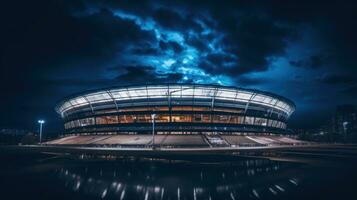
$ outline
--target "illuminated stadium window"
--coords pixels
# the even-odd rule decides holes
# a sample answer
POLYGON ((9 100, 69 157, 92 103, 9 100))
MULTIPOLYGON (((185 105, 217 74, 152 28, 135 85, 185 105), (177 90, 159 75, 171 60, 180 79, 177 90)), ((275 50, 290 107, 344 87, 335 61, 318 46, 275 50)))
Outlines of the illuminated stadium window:
POLYGON ((194 106, 192 110, 195 111, 208 111, 212 110, 208 107, 199 107, 195 106, 195 108, 194 106))
POLYGON ((282 128, 283 123, 282 122, 278 122, 278 123, 277 127, 280 128, 282 128))
POLYGON ((133 112, 148 111, 167 111, 169 110, 168 107, 162 106, 157 106, 153 107, 142 107, 128 108, 124 108, 120 109, 120 112, 133 112))
POLYGON ((153 110, 158 111, 168 111, 169 109, 169 107, 155 107, 155 109, 153 110))
POLYGON ((267 119, 263 118, 256 117, 254 123, 256 125, 261 125, 266 126, 267 123, 267 119))
POLYGON ((108 110, 98 110, 94 112, 97 114, 101 114, 114 113, 118 111, 119 110, 114 109, 110 109, 108 110))
POLYGON ((208 107, 202 107, 194 106, 196 107, 190 106, 174 106, 170 109, 172 109, 172 111, 210 111, 210 108, 208 107))
POLYGON ((287 127, 286 123, 283 123, 282 128, 284 129, 288 128, 287 127))
POLYGON ((134 121, 134 120, 133 116, 129 115, 119 115, 118 118, 119 123, 133 123, 134 121))
POLYGON ((254 123, 254 117, 246 117, 245 120, 245 124, 253 125, 254 123))
POLYGON ((67 129, 71 128, 71 124, 72 123, 68 122, 64 124, 65 129, 67 129))
POLYGON ((278 128, 282 128, 283 127, 283 123, 281 122, 279 122, 278 128))
POLYGON ((229 116, 229 122, 227 123, 236 124, 238 123, 238 116, 229 116))
POLYGON ((93 125, 95 124, 94 119, 95 118, 83 118, 85 119, 81 119, 79 120, 80 126, 84 126, 93 125))
POLYGON ((200 114, 195 114, 193 118, 193 121, 196 122, 201 122, 202 120, 202 115, 200 114))
POLYGON ((192 119, 194 119, 191 121, 196 122, 208 123, 212 121, 209 119, 211 119, 210 115, 204 114, 194 114, 192 119))
POLYGON ((270 126, 274 127, 277 127, 278 121, 274 120, 272 120, 272 125, 270 126))
POLYGON ((135 108, 124 108, 120 109, 120 112, 125 112, 140 111, 148 111, 150 108, 151 110, 154 108, 139 107, 135 108))
POLYGON ((80 125, 80 124, 79 120, 74 120, 73 123, 73 127, 79 127, 80 125))
POLYGON ((203 114, 201 120, 203 123, 210 123, 211 121, 211 115, 205 114, 203 114))
POLYGON ((229 115, 214 115, 213 118, 213 122, 216 123, 228 123, 229 121, 229 115))
POLYGON ((244 117, 242 116, 238 116, 237 121, 238 124, 243 124, 244 122, 244 117))
POLYGON ((72 121, 70 122, 69 123, 69 128, 74 128, 75 126, 74 122, 72 121))
MULTIPOLYGON (((170 120, 170 116, 167 114, 157 114, 156 118, 155 119, 156 122, 169 122, 170 120)), ((149 117, 149 121, 147 122, 151 122, 152 120, 150 115, 146 115, 149 117)))
POLYGON ((192 120, 192 115, 172 115, 172 122, 191 122, 192 120))
POLYGON ((136 120, 135 118, 134 122, 143 123, 148 123, 152 121, 151 118, 152 117, 148 114, 149 115, 136 115, 136 120))
POLYGON ((218 107, 214 108, 214 111, 226 112, 235 113, 243 113, 244 111, 244 109, 230 108, 221 108, 218 107))
POLYGON ((280 128, 280 122, 278 120, 275 127, 277 128, 280 128))
POLYGON ((171 109, 174 111, 192 111, 192 107, 190 106, 173 106, 171 109))
POLYGON ((118 123, 118 117, 116 116, 99 116, 101 117, 96 117, 96 124, 114 124, 118 123))

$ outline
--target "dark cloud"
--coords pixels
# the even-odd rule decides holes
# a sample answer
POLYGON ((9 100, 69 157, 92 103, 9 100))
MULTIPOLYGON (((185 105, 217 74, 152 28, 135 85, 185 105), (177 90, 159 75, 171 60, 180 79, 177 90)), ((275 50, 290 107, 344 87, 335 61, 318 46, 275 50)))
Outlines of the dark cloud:
POLYGON ((0 8, 0 19, 2 30, 0 41, 0 88, 3 92, 2 103, 7 106, 1 108, 1 113, 9 113, 0 119, 0 126, 17 126, 32 127, 34 118, 44 114, 55 120, 59 120, 52 110, 56 101, 72 93, 94 88, 127 84, 181 82, 216 83, 240 86, 256 86, 276 92, 297 100, 298 107, 304 109, 306 102, 313 104, 316 108, 321 110, 335 106, 338 102, 330 102, 324 101, 331 95, 339 95, 339 99, 352 102, 356 96, 348 95, 355 92, 357 68, 356 47, 357 39, 357 1, 347 1, 339 3, 320 1, 238 1, 143 1, 116 1, 74 0, 18 1, 5 2, 0 8), (25 121, 16 117, 20 113, 29 121, 25 121), (315 74, 328 74, 317 80, 315 74), (330 90, 321 90, 319 86, 332 88, 330 90))
POLYGON ((202 27, 197 23, 192 19, 194 19, 192 15, 188 16, 184 16, 181 14, 172 10, 172 9, 159 8, 159 9, 154 11, 153 17, 155 21, 163 27, 166 28, 174 30, 185 31, 194 30, 198 32, 202 31, 202 27))
MULTIPOLYGON (((182 78, 182 74, 176 73, 161 74, 156 72, 154 67, 148 66, 121 66, 117 67, 117 69, 121 74, 116 77, 116 80, 118 80, 118 83, 125 84, 144 84, 163 83, 173 83, 178 82, 183 79, 182 78)), ((115 71, 115 68, 111 69, 115 71)))
MULTIPOLYGON (((270 63, 269 59, 272 57, 280 56, 284 55, 287 45, 287 41, 293 41, 296 37, 297 30, 288 25, 280 24, 272 18, 252 10, 251 14, 241 13, 239 8, 236 12, 228 13, 224 11, 220 12, 213 9, 213 18, 217 21, 216 22, 213 28, 223 33, 219 46, 224 51, 218 54, 207 55, 210 63, 202 65, 209 67, 204 69, 211 73, 210 66, 214 66, 218 65, 220 67, 225 60, 230 59, 230 67, 226 68, 221 68, 218 73, 233 76, 255 72, 268 71, 270 63)), ((209 40, 203 37, 203 38, 192 36, 188 37, 188 43, 201 50, 207 50, 209 44, 211 44, 214 39, 220 38, 217 35, 209 40)))
POLYGON ((245 76, 241 76, 236 79, 237 84, 242 86, 246 86, 250 87, 259 85, 267 83, 269 80, 261 78, 254 78, 245 76))
POLYGON ((353 98, 352 102, 351 103, 357 104, 357 98, 356 100, 357 94, 357 85, 355 85, 353 86, 348 87, 345 89, 343 89, 343 93, 344 93, 349 96, 353 98))
POLYGON ((159 48, 154 46, 154 45, 148 42, 141 45, 136 45, 129 48, 130 54, 139 55, 160 55, 161 53, 159 48))
POLYGON ((223 26, 228 33, 225 41, 229 47, 231 53, 238 56, 239 62, 236 68, 232 73, 239 74, 255 71, 264 71, 268 69, 269 63, 267 59, 272 56, 277 56, 283 54, 287 45, 286 41, 293 31, 285 27, 279 26, 273 21, 264 18, 252 17, 242 17, 244 18, 234 26, 230 27, 226 27, 226 22, 223 26), (236 44, 234 46, 230 44, 236 44))
POLYGON ((129 20, 123 19, 117 17, 110 11, 106 9, 103 9, 98 12, 90 15, 77 18, 76 21, 80 24, 81 30, 83 34, 81 39, 86 46, 82 48, 91 53, 90 56, 106 55, 113 56, 121 52, 131 45, 141 46, 145 46, 148 42, 155 41, 155 36, 152 32, 143 30, 136 24, 129 20))
POLYGON ((131 48, 131 53, 137 55, 159 55, 160 53, 160 51, 158 51, 158 48, 150 47, 136 47, 132 49, 131 48))
MULTIPOLYGON (((73 65, 77 65, 79 70, 83 60, 105 63, 119 52, 126 48, 126 46, 136 44, 138 46, 149 41, 155 40, 153 32, 144 31, 132 22, 115 17, 109 10, 101 10, 96 13, 78 18, 71 16, 70 11, 54 7, 53 2, 45 3, 43 1, 39 8, 34 5, 29 5, 29 9, 21 13, 22 20, 7 22, 3 25, 5 35, 2 39, 1 72, 1 83, 13 83, 13 86, 18 86, 17 90, 23 90, 25 86, 21 84, 27 82, 31 83, 34 79, 40 78, 50 71, 57 70, 59 66, 63 67, 73 65), (46 10, 56 10, 56 12, 50 12, 46 10), (22 73, 18 73, 20 68, 22 73)), ((7 84, 1 84, 4 88, 7 84)))
POLYGON ((237 58, 234 56, 227 54, 217 53, 213 53, 215 54, 210 54, 206 57, 208 61, 218 66, 224 66, 225 63, 230 63, 234 62, 235 63, 237 62, 237 58))
POLYGON ((207 40, 206 40, 202 37, 200 37, 196 35, 191 35, 186 38, 187 40, 187 44, 188 44, 200 50, 201 51, 208 51, 207 40))
POLYGON ((20 2, 12 1, 5 6, 0 8, 1 22, 2 26, 0 66, 0 88, 3 92, 2 104, 8 106, 0 108, 2 113, 11 113, 6 120, 1 120, 0 126, 12 126, 33 127, 33 122, 16 117, 19 113, 28 119, 34 120, 43 113, 56 119, 53 108, 58 100, 71 93, 102 86, 108 86, 114 82, 109 81, 105 82, 105 78, 101 83, 89 80, 87 85, 83 80, 83 76, 94 79, 103 79, 97 74, 116 55, 130 45, 138 45, 155 40, 154 33, 143 30, 134 23, 114 16, 112 12, 106 9, 86 15, 78 16, 73 15, 74 12, 82 11, 87 9, 86 5, 76 1, 52 1, 20 2), (39 109, 35 112, 28 107, 38 108, 37 102, 49 102, 45 104, 46 109, 39 109), (78 80, 76 83, 70 80, 78 80), (48 81, 51 78, 55 80, 48 81))
POLYGON ((302 60, 298 60, 290 61, 289 63, 290 65, 295 67, 313 69, 322 67, 324 64, 328 63, 328 57, 319 55, 313 55, 308 58, 309 59, 302 60))
POLYGON ((173 51, 176 53, 179 53, 183 51, 183 47, 179 44, 176 42, 169 41, 169 42, 160 41, 159 45, 162 51, 172 50, 173 51))
POLYGON ((357 84, 357 76, 355 75, 345 75, 335 74, 325 75, 322 79, 319 79, 321 82, 332 85, 344 85, 357 84))

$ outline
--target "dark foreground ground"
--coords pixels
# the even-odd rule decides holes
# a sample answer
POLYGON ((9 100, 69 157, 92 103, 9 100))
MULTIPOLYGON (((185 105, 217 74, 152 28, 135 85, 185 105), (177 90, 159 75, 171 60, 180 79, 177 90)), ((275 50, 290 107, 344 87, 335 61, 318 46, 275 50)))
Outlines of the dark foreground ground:
POLYGON ((137 199, 149 200, 154 199, 253 199, 356 199, 357 193, 356 185, 357 175, 357 148, 353 145, 346 146, 334 145, 327 146, 291 149, 282 149, 271 151, 262 151, 247 153, 218 154, 170 155, 161 156, 154 158, 150 156, 112 156, 81 154, 62 154, 46 151, 49 149, 37 150, 27 150, 23 148, 5 147, 0 147, 0 199, 120 199, 124 200, 137 199))

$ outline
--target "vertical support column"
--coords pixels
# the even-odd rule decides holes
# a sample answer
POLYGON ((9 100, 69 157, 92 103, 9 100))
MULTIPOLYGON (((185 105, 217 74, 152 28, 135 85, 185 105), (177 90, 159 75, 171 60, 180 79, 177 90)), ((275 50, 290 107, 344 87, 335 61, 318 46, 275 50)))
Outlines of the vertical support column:
POLYGON ((249 105, 251 101, 256 95, 256 93, 252 93, 252 94, 246 105, 244 112, 244 119, 243 124, 247 123, 246 122, 246 113, 249 107, 249 105))
POLYGON ((153 114, 151 115, 152 119, 152 147, 154 150, 155 144, 155 120, 156 114, 153 114))
MULTIPOLYGON (((84 99, 89 103, 92 113, 93 115, 94 113, 94 109, 91 103, 86 97, 87 96, 83 96, 84 99)), ((94 124, 97 125, 96 118, 97 117, 93 117, 94 119, 94 124)), ((97 133, 98 132, 94 133, 97 134, 97 133)), ((95 129, 96 131, 96 128, 95 129)))
POLYGON ((110 97, 114 103, 117 111, 119 111, 118 106, 114 97, 110 91, 109 89, 107 92, 110 97))
POLYGON ((171 125, 172 120, 172 111, 171 100, 171 96, 172 92, 170 90, 170 85, 168 84, 167 92, 168 96, 168 102, 169 116, 169 122, 171 127, 172 123, 171 125))
POLYGON ((87 98, 88 97, 84 96, 82 97, 87 101, 90 106, 92 113, 94 113, 94 110, 92 104, 87 98))
POLYGON ((218 92, 218 90, 217 86, 214 90, 214 92, 211 103, 211 109, 210 120, 212 124, 213 122, 213 115, 215 99, 218 92))
POLYGON ((193 122, 195 113, 194 109, 195 105, 195 83, 193 86, 192 102, 192 109, 191 120, 191 124, 193 122))
MULTIPOLYGON (((117 103, 115 99, 110 90, 107 91, 107 92, 109 96, 110 96, 116 107, 117 112, 119 112, 118 104, 117 103)), ((114 116, 116 116, 117 123, 119 124, 119 120, 118 113, 114 116)), ((115 132, 118 134, 118 131, 115 132)), ((119 126, 116 127, 119 128, 119 126)))

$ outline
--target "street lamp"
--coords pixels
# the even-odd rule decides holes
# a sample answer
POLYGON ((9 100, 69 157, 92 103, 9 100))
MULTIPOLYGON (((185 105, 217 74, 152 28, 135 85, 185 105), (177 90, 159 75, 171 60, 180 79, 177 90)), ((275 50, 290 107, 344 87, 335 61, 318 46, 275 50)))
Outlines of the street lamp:
POLYGON ((154 137, 155 135, 155 120, 156 114, 151 114, 152 122, 152 146, 154 150, 155 139, 154 137))
POLYGON ((44 120, 38 120, 38 122, 40 125, 40 143, 41 145, 42 137, 42 127, 45 122, 44 120))

